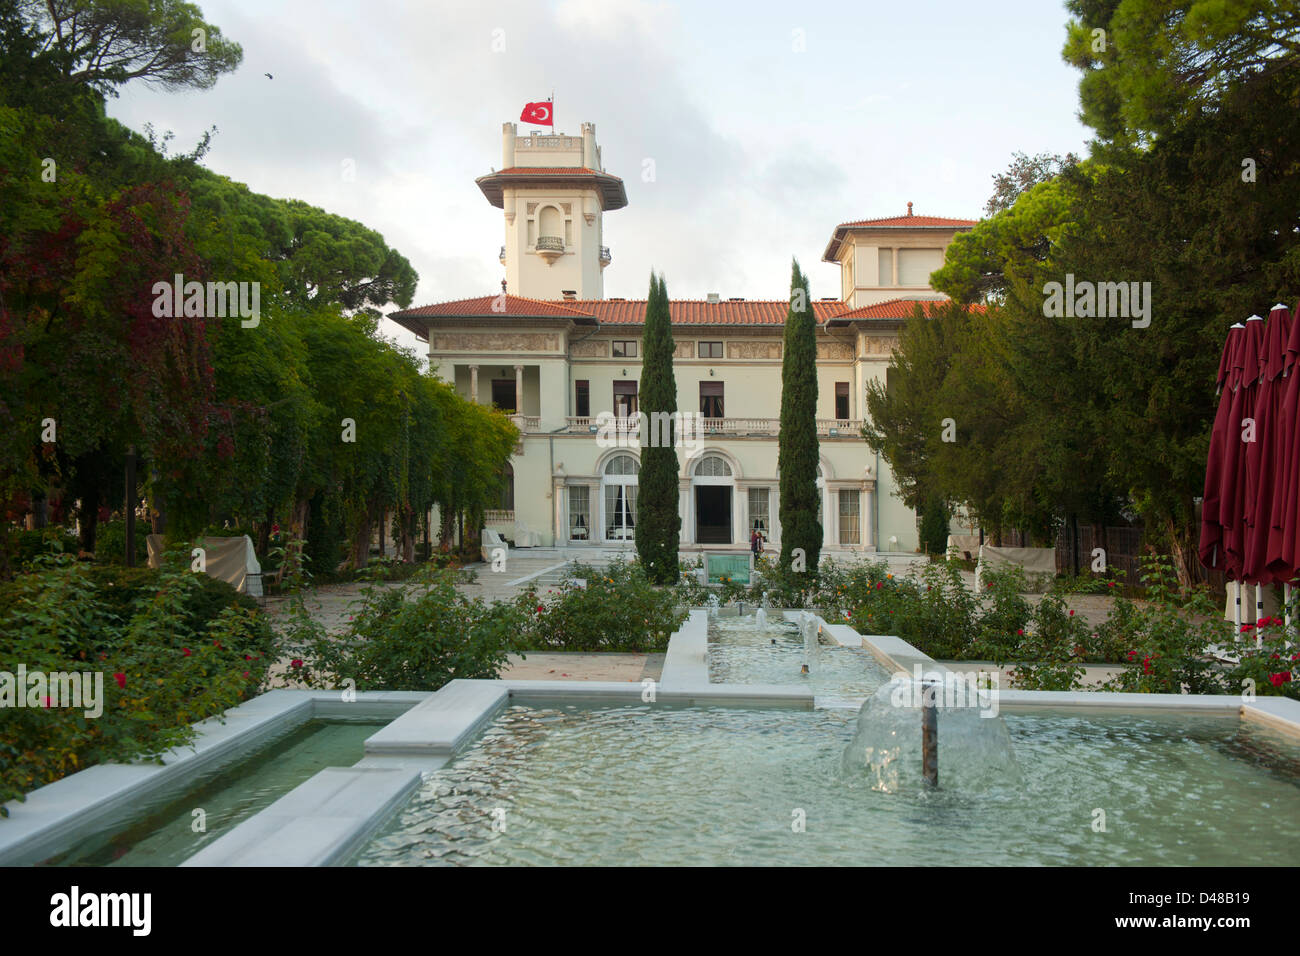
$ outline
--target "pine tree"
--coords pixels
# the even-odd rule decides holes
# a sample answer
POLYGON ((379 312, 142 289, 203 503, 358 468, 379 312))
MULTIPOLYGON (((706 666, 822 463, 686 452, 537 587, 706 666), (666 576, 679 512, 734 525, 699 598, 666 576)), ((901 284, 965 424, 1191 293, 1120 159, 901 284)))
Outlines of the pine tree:
POLYGON ((642 344, 643 365, 639 391, 640 409, 647 425, 640 437, 642 446, 635 533, 637 552, 650 580, 662 584, 674 583, 678 575, 678 548, 680 531, 678 461, 676 449, 676 387, 672 364, 674 349, 666 284, 662 275, 656 278, 652 272, 642 344))
POLYGON ((780 485, 779 517, 781 528, 780 568, 802 570, 814 576, 819 563, 823 527, 817 517, 818 501, 817 475, 819 450, 816 426, 817 383, 816 372, 816 329, 807 277, 801 272, 796 259, 793 263, 789 312, 785 324, 778 462, 780 485), (803 549, 802 565, 794 554, 795 549, 803 549))

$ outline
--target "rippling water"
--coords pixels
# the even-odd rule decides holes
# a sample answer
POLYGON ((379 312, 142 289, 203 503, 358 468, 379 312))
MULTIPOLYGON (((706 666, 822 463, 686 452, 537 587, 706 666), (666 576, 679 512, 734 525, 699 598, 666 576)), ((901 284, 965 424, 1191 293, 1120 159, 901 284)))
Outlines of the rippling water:
POLYGON ((780 612, 773 612, 766 631, 759 631, 752 615, 720 618, 709 625, 709 673, 711 682, 720 683, 807 685, 817 695, 859 698, 868 696, 889 680, 889 676, 867 651, 820 643, 814 650, 809 674, 801 674, 804 652, 803 641, 795 624, 778 619, 780 612))
POLYGON ((1232 720, 1178 717, 1006 716, 1024 783, 971 795, 945 790, 892 794, 873 792, 859 779, 841 777, 839 758, 853 731, 854 712, 659 706, 508 708, 480 740, 444 769, 428 774, 422 788, 354 861, 363 865, 582 864, 628 865, 801 864, 924 864, 1227 865, 1294 864, 1300 860, 1300 746, 1266 729, 1232 720), (1106 832, 1094 832, 1095 810, 1105 811, 1106 832))

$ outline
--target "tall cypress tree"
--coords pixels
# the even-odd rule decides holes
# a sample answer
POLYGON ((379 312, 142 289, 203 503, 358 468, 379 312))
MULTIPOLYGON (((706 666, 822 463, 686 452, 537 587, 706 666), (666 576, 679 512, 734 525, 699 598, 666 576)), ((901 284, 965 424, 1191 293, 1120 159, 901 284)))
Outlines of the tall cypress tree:
POLYGON ((780 475, 779 496, 779 515, 781 527, 780 568, 791 571, 795 549, 803 549, 806 573, 813 576, 818 568, 823 529, 817 515, 818 501, 817 476, 819 449, 816 425, 817 384, 816 369, 816 330, 808 282, 795 259, 793 263, 789 311, 785 324, 778 462, 780 475))
POLYGON ((651 580, 661 584, 674 583, 678 574, 678 549, 680 529, 678 463, 676 448, 676 427, 677 395, 672 363, 674 349, 666 284, 662 276, 656 278, 652 271, 642 343, 643 365, 639 391, 640 411, 646 415, 647 428, 641 434, 641 463, 636 513, 635 541, 640 560, 651 580))

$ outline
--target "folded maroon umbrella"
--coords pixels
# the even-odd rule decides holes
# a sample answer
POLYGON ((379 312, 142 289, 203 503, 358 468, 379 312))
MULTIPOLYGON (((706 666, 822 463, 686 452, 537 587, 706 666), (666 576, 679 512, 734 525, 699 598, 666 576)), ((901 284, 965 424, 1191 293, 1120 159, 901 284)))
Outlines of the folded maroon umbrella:
POLYGON ((1272 527, 1267 551, 1268 567, 1275 580, 1291 581, 1300 567, 1300 530, 1296 527, 1300 519, 1300 303, 1292 318, 1286 349, 1287 366, 1282 399, 1279 408, 1279 491, 1274 497, 1270 523, 1272 527))
POLYGON ((1244 325, 1238 322, 1230 327, 1224 343, 1216 383, 1219 400, 1208 453, 1202 508, 1201 529, 1198 553, 1202 565, 1210 569, 1218 569, 1223 567, 1223 530, 1220 492, 1225 450, 1228 434, 1227 424, 1238 378, 1234 371, 1234 353, 1240 347, 1244 325))
POLYGON ((1276 496, 1284 493, 1285 485, 1279 474, 1285 455, 1281 422, 1281 408, 1287 381, 1283 376, 1288 367, 1287 348, 1291 322, 1288 307, 1278 304, 1271 311, 1264 328, 1259 360, 1262 371, 1254 406, 1256 426, 1255 442, 1247 444, 1245 527, 1246 531, 1245 557, 1242 580, 1265 585, 1280 580, 1269 567, 1268 549, 1276 496))
POLYGON ((1245 564, 1248 500, 1253 511, 1254 498, 1247 495, 1247 488, 1252 488, 1250 468, 1258 465, 1249 449, 1257 437, 1257 424, 1255 420, 1255 406, 1261 369, 1260 356, 1264 327, 1264 318, 1254 315, 1246 320, 1240 346, 1233 354, 1232 370, 1237 382, 1229 412, 1222 470, 1220 478, 1220 523, 1223 527, 1224 572, 1230 580, 1241 580, 1245 564))

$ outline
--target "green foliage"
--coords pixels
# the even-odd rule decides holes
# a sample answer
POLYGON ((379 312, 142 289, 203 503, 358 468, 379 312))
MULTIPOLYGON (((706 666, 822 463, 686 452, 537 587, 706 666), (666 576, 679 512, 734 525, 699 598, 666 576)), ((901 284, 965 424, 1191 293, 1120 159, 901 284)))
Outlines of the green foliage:
POLYGON ((650 579, 659 584, 672 584, 678 578, 678 549, 680 528, 678 463, 674 415, 677 409, 673 356, 674 349, 666 284, 662 276, 656 278, 652 272, 643 337, 644 363, 638 397, 641 412, 648 416, 650 435, 642 435, 642 443, 635 534, 637 554, 650 579), (667 414, 670 424, 666 436, 655 426, 655 413, 667 414))
MULTIPOLYGON (((125 565, 126 541, 126 523, 124 518, 99 524, 96 535, 95 556, 97 562, 111 564, 125 565)), ((137 520, 134 535, 134 559, 137 566, 145 564, 148 558, 147 543, 147 536, 150 532, 148 524, 137 520)))
POLYGON ((930 498, 922 513, 919 534, 921 546, 925 553, 942 555, 946 554, 950 517, 950 513, 946 504, 941 498, 930 498))
POLYGON ((819 566, 823 532, 817 514, 819 492, 816 486, 819 455, 816 421, 818 389, 816 373, 816 328, 808 281, 795 260, 792 265, 790 304, 785 324, 782 372, 782 391, 778 445, 779 497, 779 517, 782 535, 779 563, 783 569, 791 570, 794 550, 801 549, 805 562, 805 575, 812 584, 819 566))
POLYGON ((1240 633, 1226 650, 1238 660, 1225 677, 1226 692, 1270 696, 1284 696, 1300 700, 1300 650, 1287 636, 1283 628, 1283 619, 1271 617, 1258 620, 1254 625, 1244 624, 1240 633))
POLYGON ((183 554, 176 554, 162 570, 116 568, 78 563, 65 555, 37 557, 35 570, 0 586, 0 629, 7 637, 0 651, 0 671, 16 673, 20 664, 30 673, 98 672, 103 682, 103 714, 88 718, 83 710, 51 707, 0 708, 0 801, 17 798, 34 788, 96 763, 151 759, 194 738, 190 723, 222 712, 256 692, 276 654, 276 637, 254 603, 241 598, 228 586, 185 569, 183 554))
POLYGON ((1061 595, 1049 592, 1035 608, 1016 654, 1016 659, 1024 662, 1011 673, 1012 686, 1023 689, 1068 691, 1082 689, 1085 670, 1083 666, 1088 638, 1088 627, 1081 619, 1069 612, 1061 595))
POLYGON ((530 650, 661 652, 666 650, 669 637, 685 620, 686 614, 674 589, 654 586, 639 562, 616 561, 604 569, 580 564, 571 565, 559 587, 542 594, 531 588, 517 598, 513 607, 524 623, 519 638, 521 647, 530 650))
POLYGON ((375 583, 363 589, 347 631, 341 635, 330 635, 308 619, 300 602, 286 637, 289 646, 300 649, 301 678, 312 687, 340 687, 350 679, 358 690, 436 690, 454 679, 496 679, 510 652, 514 651, 524 621, 513 605, 470 599, 456 590, 456 574, 429 568, 404 584, 385 588, 375 583))
POLYGON ((1252 0, 1069 0, 1066 5, 1071 15, 1063 56, 1084 73, 1080 85, 1081 119, 1107 140, 1139 144, 1214 109, 1225 90, 1263 73, 1283 74, 1294 71, 1300 58, 1300 12, 1293 3, 1252 0))
POLYGON ((78 550, 77 538, 58 526, 51 525, 43 529, 25 530, 12 530, 7 532, 6 545, 7 560, 11 568, 19 570, 30 564, 40 554, 69 554, 75 556, 78 550))
POLYGON ((1143 558, 1140 580, 1146 590, 1149 603, 1140 610, 1125 608, 1115 626, 1107 629, 1106 640, 1110 646, 1127 642, 1124 659, 1130 666, 1106 683, 1107 689, 1131 692, 1212 694, 1226 692, 1224 677, 1212 649, 1226 640, 1222 612, 1204 588, 1189 592, 1179 591, 1172 563, 1166 558, 1143 558))

